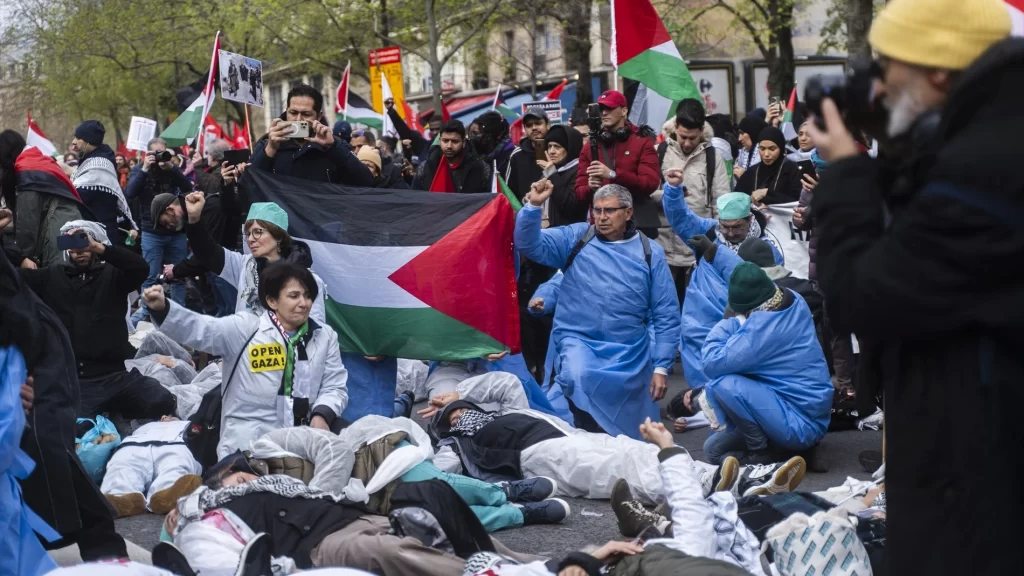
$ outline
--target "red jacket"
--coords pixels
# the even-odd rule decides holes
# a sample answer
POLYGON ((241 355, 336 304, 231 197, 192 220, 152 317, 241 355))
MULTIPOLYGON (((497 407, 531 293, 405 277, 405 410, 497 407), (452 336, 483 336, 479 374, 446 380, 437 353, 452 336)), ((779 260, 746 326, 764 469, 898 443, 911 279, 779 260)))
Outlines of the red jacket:
MULTIPOLYGON (((606 180, 602 184, 616 183, 626 187, 631 193, 635 201, 648 199, 660 186, 661 180, 658 156, 654 144, 653 133, 649 137, 640 134, 637 126, 627 122, 627 127, 632 133, 625 142, 598 143, 599 160, 617 173, 614 182, 606 180)), ((589 140, 585 138, 583 149, 580 157, 575 189, 577 197, 589 204, 595 191, 590 189, 587 169, 592 161, 589 140)))

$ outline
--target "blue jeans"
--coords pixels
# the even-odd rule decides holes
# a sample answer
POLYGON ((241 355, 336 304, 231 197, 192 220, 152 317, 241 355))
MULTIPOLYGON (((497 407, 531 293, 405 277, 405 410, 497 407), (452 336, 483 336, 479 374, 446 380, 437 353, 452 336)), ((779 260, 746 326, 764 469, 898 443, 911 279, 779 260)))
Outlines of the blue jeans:
POLYGON ((210 285, 216 304, 216 317, 225 317, 234 314, 238 296, 238 292, 236 288, 218 275, 208 271, 208 278, 210 285))
POLYGON ((489 533, 502 529, 522 526, 524 521, 523 512, 517 507, 508 503, 503 489, 498 486, 465 476, 442 471, 430 461, 424 461, 414 467, 408 472, 401 476, 402 482, 412 482, 439 479, 449 484, 470 507, 489 533))
MULTIPOLYGON (((149 265, 149 275, 142 285, 143 290, 155 284, 164 264, 177 264, 187 257, 187 239, 184 233, 172 235, 159 235, 151 232, 143 231, 141 242, 143 257, 149 265)), ((185 299, 185 286, 181 283, 171 283, 171 299, 178 304, 184 305, 185 299)), ((143 300, 140 307, 131 317, 132 324, 136 325, 150 314, 143 300)))
POLYGON ((768 438, 765 432, 757 422, 745 418, 738 414, 729 403, 724 402, 722 398, 716 395, 719 406, 726 415, 726 429, 712 434, 705 442, 704 447, 705 455, 712 464, 721 464, 721 460, 733 452, 753 452, 766 449, 768 445, 768 438))

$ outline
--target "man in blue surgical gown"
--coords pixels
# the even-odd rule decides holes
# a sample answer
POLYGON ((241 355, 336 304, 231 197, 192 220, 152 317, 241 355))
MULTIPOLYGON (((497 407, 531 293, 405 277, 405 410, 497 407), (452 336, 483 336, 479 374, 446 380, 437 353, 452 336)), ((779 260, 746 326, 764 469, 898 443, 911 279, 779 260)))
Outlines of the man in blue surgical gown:
POLYGON ((593 199, 593 226, 583 223, 541 230, 542 208, 554 189, 550 182, 544 179, 533 185, 526 204, 518 214, 515 232, 515 247, 530 260, 564 271, 551 339, 556 349, 554 373, 569 402, 578 429, 639 438, 638 426, 647 418, 659 419, 658 401, 666 394, 668 370, 674 362, 680 329, 678 301, 662 248, 638 232, 633 221, 632 195, 623 187, 613 184, 598 189, 593 199))

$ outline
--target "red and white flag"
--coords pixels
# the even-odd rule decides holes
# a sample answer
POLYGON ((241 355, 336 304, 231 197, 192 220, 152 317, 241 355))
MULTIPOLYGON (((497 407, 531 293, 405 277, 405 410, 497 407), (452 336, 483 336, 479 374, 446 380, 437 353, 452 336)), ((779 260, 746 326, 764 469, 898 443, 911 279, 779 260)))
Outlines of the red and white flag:
POLYGON ((347 64, 336 92, 336 101, 335 112, 342 115, 342 118, 347 119, 349 83, 351 63, 350 60, 347 64))
POLYGON ((27 111, 27 126, 26 143, 28 147, 36 147, 43 155, 52 157, 57 154, 57 150, 53 143, 48 139, 36 123, 32 119, 30 111, 27 111))
POLYGON ((1012 30, 1011 34, 1014 36, 1024 36, 1024 0, 1005 0, 1011 17, 1012 25, 1012 30))

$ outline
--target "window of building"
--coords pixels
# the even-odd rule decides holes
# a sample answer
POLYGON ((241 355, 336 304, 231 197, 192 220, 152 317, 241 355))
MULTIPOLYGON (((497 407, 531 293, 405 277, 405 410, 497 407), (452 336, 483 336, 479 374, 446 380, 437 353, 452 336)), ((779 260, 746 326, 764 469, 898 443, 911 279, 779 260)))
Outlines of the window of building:
POLYGON ((604 5, 599 8, 599 16, 601 40, 601 45, 602 63, 607 64, 611 62, 610 48, 611 28, 611 19, 610 6, 604 5))
POLYGON ((299 78, 298 79, 294 79, 290 81, 289 86, 289 91, 296 88, 297 87, 302 84, 302 80, 303 79, 299 78))
POLYGON ((285 109, 282 97, 282 85, 272 85, 269 90, 269 102, 271 114, 278 114, 285 109))
POLYGON ((315 74, 310 77, 310 81, 313 88, 319 92, 323 90, 323 76, 320 74, 315 74))
POLYGON ((515 53, 515 33, 512 29, 505 32, 504 46, 505 54, 510 57, 513 57, 515 53))
POLYGON ((545 24, 538 24, 535 29, 534 34, 534 38, 535 52, 542 55, 548 51, 550 47, 550 43, 545 24))

